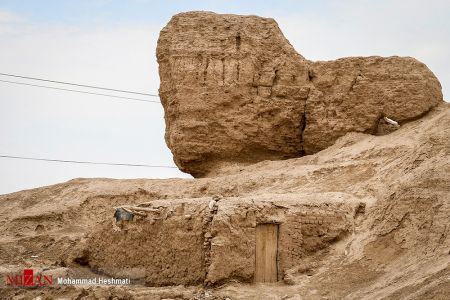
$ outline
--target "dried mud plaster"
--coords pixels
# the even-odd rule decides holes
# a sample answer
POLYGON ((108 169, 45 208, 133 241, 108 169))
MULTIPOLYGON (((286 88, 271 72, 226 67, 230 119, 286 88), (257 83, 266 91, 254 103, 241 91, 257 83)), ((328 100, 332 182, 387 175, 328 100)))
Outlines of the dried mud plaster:
POLYGON ((88 247, 86 257, 87 264, 93 269, 111 276, 129 276, 135 279, 143 279, 148 286, 185 285, 202 284, 206 286, 215 286, 230 281, 253 282, 255 270, 255 232, 258 224, 277 224, 279 228, 277 260, 278 264, 278 279, 282 280, 290 269, 318 255, 346 236, 353 230, 355 212, 357 208, 357 202, 344 203, 330 195, 331 202, 314 204, 275 196, 257 200, 237 198, 220 198, 216 196, 211 198, 153 201, 152 207, 171 207, 172 214, 163 213, 164 217, 155 220, 150 217, 123 223, 120 232, 111 226, 110 221, 105 222, 101 229, 92 234, 87 241, 88 247))
POLYGON ((268 161, 227 170, 222 176, 196 179, 77 179, 64 183, 0 196, 0 229, 0 260, 3 276, 20 273, 31 266, 37 274, 44 272, 55 277, 123 277, 132 279, 132 284, 125 286, 66 286, 31 289, 4 288, 2 296, 6 299, 35 299, 45 293, 47 298, 166 299, 320 299, 447 299, 449 294, 450 227, 448 223, 450 212, 450 105, 443 103, 418 120, 409 122, 390 134, 375 137, 362 133, 347 134, 326 150, 312 155, 286 160, 268 161), (242 284, 256 281, 258 229, 269 224, 278 226, 277 284, 242 284), (114 216, 117 207, 127 207, 146 214, 118 224, 114 216))
POLYGON ((401 123, 417 118, 443 101, 440 83, 429 69, 422 63, 411 57, 354 57, 328 61, 311 62, 298 54, 282 33, 273 19, 254 16, 222 15, 208 12, 190 12, 175 15, 160 33, 157 49, 157 57, 161 82, 160 95, 165 112, 166 129, 165 140, 173 154, 175 162, 180 169, 197 177, 212 176, 220 173, 222 169, 237 164, 246 165, 265 160, 281 160, 315 153, 330 146, 340 137, 349 132, 359 132, 375 134, 385 132, 377 129, 381 114, 401 123))

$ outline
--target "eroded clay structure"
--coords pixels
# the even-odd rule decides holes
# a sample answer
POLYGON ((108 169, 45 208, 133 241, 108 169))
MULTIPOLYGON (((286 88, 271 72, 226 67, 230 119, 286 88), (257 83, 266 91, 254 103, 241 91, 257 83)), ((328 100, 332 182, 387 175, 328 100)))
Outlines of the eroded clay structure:
POLYGON ((245 282, 274 282, 280 280, 289 280, 287 271, 297 266, 304 266, 308 259, 325 250, 331 244, 347 236, 353 227, 354 217, 358 214, 359 204, 356 198, 342 201, 344 195, 337 193, 330 193, 328 199, 324 201, 316 196, 297 198, 291 195, 282 197, 274 195, 251 199, 239 198, 204 198, 154 201, 150 204, 142 207, 157 209, 144 218, 129 222, 123 222, 119 231, 108 223, 89 238, 89 266, 116 277, 124 276, 144 280, 148 286, 184 285, 193 285, 197 284, 214 285, 233 280, 245 282), (256 231, 265 226, 272 227, 272 233, 262 232, 259 236, 256 231))
POLYGON ((278 160, 312 154, 329 147, 340 137, 349 132, 377 133, 380 119, 386 116, 400 123, 406 122, 422 115, 443 101, 440 83, 429 69, 422 63, 411 57, 354 57, 328 61, 311 62, 298 54, 282 33, 273 19, 250 16, 224 15, 207 12, 190 12, 175 15, 161 32, 157 48, 157 57, 161 82, 160 97, 165 110, 166 130, 166 141, 173 154, 175 162, 180 169, 197 177, 219 174, 221 168, 231 165, 245 165, 264 160, 278 160))

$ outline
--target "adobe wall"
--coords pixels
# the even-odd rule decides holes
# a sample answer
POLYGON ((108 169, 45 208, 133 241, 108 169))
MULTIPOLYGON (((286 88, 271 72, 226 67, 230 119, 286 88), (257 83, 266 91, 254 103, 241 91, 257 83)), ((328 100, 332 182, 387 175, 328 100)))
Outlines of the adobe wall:
POLYGON ((151 286, 180 285, 178 284, 189 285, 198 284, 204 282, 204 254, 203 243, 204 239, 203 224, 208 203, 204 201, 193 201, 189 204, 178 201, 173 201, 169 203, 161 203, 160 213, 150 215, 144 219, 135 218, 134 222, 126 222, 119 228, 112 217, 115 210, 111 209, 111 220, 103 223, 98 231, 88 238, 87 247, 89 266, 94 269, 112 276, 124 276, 139 279, 145 278, 146 283, 151 286))
POLYGON ((339 138, 350 132, 377 133, 379 121, 385 116, 401 124, 419 117, 444 101, 439 81, 427 66, 412 57, 355 57, 343 58, 332 61, 309 61, 296 52, 273 19, 254 16, 244 16, 206 12, 187 12, 175 15, 161 31, 157 47, 157 60, 159 65, 160 87, 159 91, 166 124, 165 139, 180 170, 196 177, 209 177, 218 175, 229 166, 239 165, 243 166, 266 160, 282 160, 316 153, 331 146, 339 138))
POLYGON ((232 279, 247 282, 253 281, 255 266, 255 227, 261 223, 279 223, 278 260, 278 279, 283 279, 286 271, 299 264, 308 256, 346 235, 351 230, 356 201, 345 203, 335 200, 340 197, 331 193, 328 201, 302 201, 298 199, 279 199, 275 202, 270 200, 279 196, 261 199, 224 198, 214 202, 211 198, 153 201, 151 207, 160 209, 158 213, 151 213, 145 217, 124 224, 119 228, 110 222, 104 223, 97 232, 88 238, 87 247, 87 258, 89 267, 112 276, 125 276, 145 279, 146 284, 150 286, 206 284, 211 285, 222 283, 232 279))

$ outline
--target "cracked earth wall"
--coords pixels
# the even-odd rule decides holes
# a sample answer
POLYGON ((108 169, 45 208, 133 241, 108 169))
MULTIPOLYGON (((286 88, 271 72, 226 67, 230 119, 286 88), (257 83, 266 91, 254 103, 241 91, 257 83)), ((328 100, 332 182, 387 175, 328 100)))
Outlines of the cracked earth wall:
POLYGON ((448 281, 450 274, 450 227, 448 223, 450 212, 450 106, 443 103, 422 118, 405 124, 391 134, 378 136, 359 133, 347 134, 330 147, 316 154, 293 159, 261 162, 242 169, 227 170, 224 176, 198 179, 77 179, 63 183, 0 196, 0 225, 3 233, 0 237, 0 276, 20 273, 31 266, 36 272, 76 278, 113 275, 133 278, 140 282, 121 287, 61 286, 53 288, 4 288, 2 296, 8 299, 60 298, 181 299, 259 299, 263 298, 310 299, 447 299, 450 292, 448 281), (252 274, 253 224, 276 221, 279 225, 279 266, 284 283, 263 285, 243 284, 252 274), (151 207, 156 212, 119 227, 114 218, 115 208, 125 205, 151 207), (198 282, 198 285, 151 288, 143 285, 160 286, 171 282, 198 282), (216 209, 210 210, 210 202, 220 196, 216 209), (235 260, 225 259, 236 250, 235 260), (166 247, 178 250, 170 255, 166 247), (201 282, 215 286, 205 289, 201 282), (239 269, 240 263, 250 269, 239 269), (166 269, 173 262, 177 267, 166 269), (241 221, 246 217, 252 222, 241 221), (337 216, 328 215, 330 210, 337 216))
POLYGON ((443 101, 440 83, 429 69, 422 63, 410 57, 356 57, 327 61, 312 62, 299 55, 282 33, 273 19, 253 16, 222 15, 208 12, 190 12, 175 15, 161 32, 158 42, 157 53, 161 83, 159 92, 165 112, 166 130, 165 139, 174 156, 174 161, 181 170, 196 177, 211 176, 232 165, 245 165, 264 160, 278 160, 313 154, 330 146, 340 137, 349 132, 377 133, 380 119, 385 116, 402 123, 419 117, 443 101))
POLYGON ((279 224, 278 269, 279 280, 283 280, 289 269, 304 263, 305 258, 313 256, 333 243, 346 236, 352 230, 355 203, 331 202, 311 204, 303 201, 273 196, 267 199, 263 197, 257 200, 249 199, 225 198, 215 202, 210 198, 157 201, 152 202, 151 207, 159 207, 159 211, 154 215, 132 222, 125 222, 119 230, 108 221, 89 237, 84 258, 89 267, 112 276, 128 276, 136 280, 144 280, 147 286, 184 285, 193 285, 198 284, 215 285, 234 280, 251 283, 254 279, 255 267, 255 229, 258 224, 272 223, 279 224), (276 204, 272 202, 275 198, 276 204))

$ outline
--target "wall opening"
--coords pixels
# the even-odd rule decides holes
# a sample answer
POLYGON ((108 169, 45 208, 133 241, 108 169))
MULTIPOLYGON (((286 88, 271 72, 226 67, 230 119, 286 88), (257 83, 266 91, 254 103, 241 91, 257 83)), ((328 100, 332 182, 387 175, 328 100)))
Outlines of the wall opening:
POLYGON ((254 278, 255 282, 276 282, 278 275, 278 265, 277 261, 278 245, 278 224, 258 224, 256 227, 256 236, 255 263, 255 274, 254 278))

